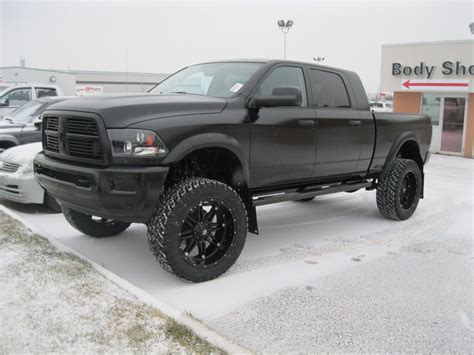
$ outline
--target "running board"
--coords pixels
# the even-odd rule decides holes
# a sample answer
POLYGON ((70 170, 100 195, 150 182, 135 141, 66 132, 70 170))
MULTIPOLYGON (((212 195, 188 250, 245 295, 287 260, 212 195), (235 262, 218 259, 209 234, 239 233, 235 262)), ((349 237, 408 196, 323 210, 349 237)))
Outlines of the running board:
POLYGON ((333 185, 324 185, 312 187, 302 191, 294 190, 254 195, 252 198, 254 206, 259 206, 276 203, 296 200, 340 192, 353 191, 365 188, 369 188, 373 187, 373 183, 370 181, 361 181, 363 182, 352 183, 348 183, 333 185))

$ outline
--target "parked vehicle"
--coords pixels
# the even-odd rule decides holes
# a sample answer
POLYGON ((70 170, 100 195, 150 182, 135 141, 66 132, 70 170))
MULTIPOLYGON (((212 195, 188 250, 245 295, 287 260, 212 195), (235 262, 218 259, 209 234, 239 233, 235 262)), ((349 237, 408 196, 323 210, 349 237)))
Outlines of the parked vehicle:
POLYGON ((212 279, 222 274, 234 264, 244 246, 247 231, 258 234, 256 206, 294 200, 309 200, 316 196, 338 192, 377 189, 377 205, 383 217, 402 221, 413 214, 423 193, 423 167, 429 156, 428 150, 431 138, 431 122, 427 115, 407 115, 370 112, 364 88, 357 74, 348 71, 305 63, 275 60, 271 61, 237 61, 206 63, 188 67, 169 77, 146 94, 80 98, 51 106, 43 115, 43 151, 35 159, 36 176, 41 185, 62 204, 64 215, 71 225, 88 235, 98 238, 116 235, 127 229, 132 222, 147 223, 149 247, 164 268, 187 280, 198 282, 212 279))
POLYGON ((28 102, 32 100, 54 96, 63 96, 63 92, 57 85, 25 83, 17 84, 4 84, 2 83, 0 87, 0 118, 7 115, 28 102))
POLYGON ((393 103, 388 101, 380 101, 378 102, 374 102, 372 106, 371 107, 373 112, 392 112, 393 110, 393 103))
POLYGON ((42 138, 41 125, 41 114, 52 104, 57 103, 73 97, 63 97, 44 97, 40 99, 33 100, 12 112, 9 116, 5 116, 0 122, 0 152, 14 146, 29 143, 40 142, 42 138))
POLYGON ((0 154, 0 198, 24 204, 44 204, 53 211, 59 213, 61 209, 57 201, 51 196, 45 192, 35 179, 33 171, 33 162, 35 155, 42 150, 42 144, 39 142, 11 148, 0 154))

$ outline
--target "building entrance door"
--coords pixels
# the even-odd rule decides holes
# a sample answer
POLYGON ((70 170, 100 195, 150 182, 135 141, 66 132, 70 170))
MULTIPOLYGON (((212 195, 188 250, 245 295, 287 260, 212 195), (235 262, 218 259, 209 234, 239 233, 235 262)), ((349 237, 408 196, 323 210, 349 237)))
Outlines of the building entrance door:
POLYGON ((441 144, 440 151, 452 154, 462 154, 464 143, 464 133, 466 110, 466 96, 452 96, 444 95, 442 108, 441 131, 441 144))

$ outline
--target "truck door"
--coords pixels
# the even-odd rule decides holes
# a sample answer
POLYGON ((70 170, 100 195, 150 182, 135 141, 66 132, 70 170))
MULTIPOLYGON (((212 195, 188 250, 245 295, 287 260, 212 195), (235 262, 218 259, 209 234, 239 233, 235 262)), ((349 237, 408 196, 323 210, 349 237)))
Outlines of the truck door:
POLYGON ((250 187, 261 187, 276 184, 282 184, 312 178, 315 156, 315 136, 314 125, 315 113, 313 108, 308 107, 307 88, 303 68, 299 66, 280 65, 271 70, 263 80, 254 95, 272 95, 273 89, 278 87, 287 86, 297 87, 301 90, 303 99, 301 106, 293 107, 263 107, 259 109, 256 120, 251 125, 250 179, 250 187))
POLYGON ((342 78, 338 73, 319 69, 309 68, 309 74, 312 93, 312 103, 315 109, 316 119, 316 157, 313 175, 317 179, 352 175, 356 173, 359 159, 365 139, 362 134, 364 123, 357 110, 352 107, 347 88, 342 78))

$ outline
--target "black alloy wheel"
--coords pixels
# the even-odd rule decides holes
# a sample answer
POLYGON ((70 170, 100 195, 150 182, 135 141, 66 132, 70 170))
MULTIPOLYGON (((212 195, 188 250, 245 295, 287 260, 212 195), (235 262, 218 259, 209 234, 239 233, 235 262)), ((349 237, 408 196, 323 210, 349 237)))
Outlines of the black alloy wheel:
POLYGON ((410 172, 404 176, 401 186, 400 197, 400 204, 405 210, 410 208, 414 201, 416 195, 417 189, 417 182, 416 178, 414 174, 410 172))
POLYGON ((206 267, 210 265, 215 265, 226 256, 229 249, 233 244, 235 239, 235 232, 234 217, 231 209, 222 201, 210 200, 212 201, 203 201, 190 209, 183 223, 179 236, 181 243, 181 251, 186 261, 196 267, 206 267))

